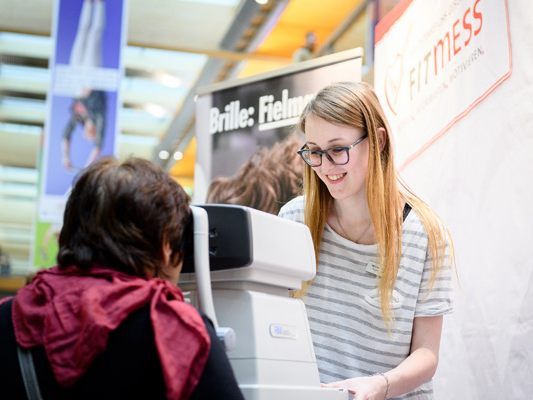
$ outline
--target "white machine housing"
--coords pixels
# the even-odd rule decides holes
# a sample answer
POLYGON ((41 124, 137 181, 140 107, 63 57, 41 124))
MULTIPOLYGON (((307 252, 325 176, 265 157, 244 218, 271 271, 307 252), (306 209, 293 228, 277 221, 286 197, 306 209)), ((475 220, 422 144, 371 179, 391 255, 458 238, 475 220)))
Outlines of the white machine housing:
MULTIPOLYGON (((215 235, 228 235, 236 231, 248 236, 248 239, 238 235, 233 239, 241 242, 236 245, 249 247, 249 262, 239 266, 227 265, 225 269, 211 270, 211 283, 228 282, 242 282, 253 283, 268 287, 288 289, 300 289, 303 281, 307 281, 313 279, 315 275, 315 263, 313 243, 308 228, 304 225, 253 209, 241 206, 217 205, 200 206, 210 214, 209 228, 211 264, 214 258, 212 243, 215 235), (212 222, 214 213, 225 216, 229 213, 234 213, 234 217, 220 223, 234 224, 232 226, 217 226, 217 221, 212 222), (240 224, 241 230, 236 225, 240 224)), ((184 270, 180 278, 181 283, 194 282, 196 277, 193 271, 184 270)))
POLYGON ((234 343, 226 338, 227 353, 241 389, 248 400, 300 399, 313 400, 348 400, 348 392, 320 387, 320 381, 304 303, 300 300, 289 296, 289 289, 300 289, 303 281, 311 280, 315 274, 315 260, 312 240, 308 228, 304 225, 246 207, 222 205, 205 205, 198 207, 192 207, 194 220, 194 267, 187 259, 179 282, 183 290, 191 292, 191 299, 214 323, 223 332, 234 331, 236 338, 234 343), (217 247, 224 242, 231 251, 217 247), (236 269, 231 266, 232 261, 237 265, 236 269))

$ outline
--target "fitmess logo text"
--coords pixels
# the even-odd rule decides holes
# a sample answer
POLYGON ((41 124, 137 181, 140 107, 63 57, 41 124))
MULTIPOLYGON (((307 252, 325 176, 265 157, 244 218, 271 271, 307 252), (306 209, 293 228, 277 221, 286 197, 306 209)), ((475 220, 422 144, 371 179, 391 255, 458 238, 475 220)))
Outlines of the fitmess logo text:
MULTIPOLYGON (((455 20, 444 34, 440 36, 426 53, 408 69, 409 79, 409 98, 412 102, 422 90, 442 73, 450 62, 464 49, 472 43, 472 38, 476 36, 481 32, 483 25, 483 14, 480 6, 481 0, 475 0, 471 7, 467 7, 460 17, 455 20)), ((404 50, 396 54, 385 70, 385 95, 388 107, 397 116, 399 95, 406 71, 404 71, 404 50)), ((409 47, 404 45, 404 49, 409 47)))

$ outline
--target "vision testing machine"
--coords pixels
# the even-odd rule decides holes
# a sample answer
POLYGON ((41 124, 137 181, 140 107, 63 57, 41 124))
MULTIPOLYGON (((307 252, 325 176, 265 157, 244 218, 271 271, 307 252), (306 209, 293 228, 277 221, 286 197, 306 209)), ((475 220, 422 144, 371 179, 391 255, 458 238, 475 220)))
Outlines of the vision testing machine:
POLYGON ((307 226, 247 207, 226 205, 191 206, 193 213, 192 231, 179 284, 189 300, 212 320, 223 343, 240 387, 247 400, 278 400, 282 399, 299 400, 348 400, 349 394, 344 390, 321 387, 305 306, 300 299, 290 297, 290 290, 299 290, 303 282, 310 280, 315 276, 316 265, 312 240, 307 226))

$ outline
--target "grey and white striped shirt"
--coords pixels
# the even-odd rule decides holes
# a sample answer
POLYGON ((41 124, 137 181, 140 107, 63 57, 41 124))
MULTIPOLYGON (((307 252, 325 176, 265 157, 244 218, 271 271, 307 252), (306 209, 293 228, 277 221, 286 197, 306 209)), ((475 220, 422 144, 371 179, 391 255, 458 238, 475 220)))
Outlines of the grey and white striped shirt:
MULTIPOLYGON (((409 355, 414 317, 443 315, 452 311, 452 284, 451 269, 448 258, 439 273, 433 287, 429 289, 431 269, 428 253, 428 238, 422 223, 413 209, 403 223, 402 252, 399 270, 393 291, 392 308, 394 315, 394 324, 389 334, 382 319, 378 289, 377 245, 362 245, 343 238, 326 225, 322 239, 317 275, 303 299, 306 307, 321 379, 325 383, 387 371, 397 366, 409 355)), ((304 199, 300 196, 287 203, 280 211, 279 216, 303 223, 304 199)), ((433 399, 433 390, 431 381, 398 399, 433 399)))

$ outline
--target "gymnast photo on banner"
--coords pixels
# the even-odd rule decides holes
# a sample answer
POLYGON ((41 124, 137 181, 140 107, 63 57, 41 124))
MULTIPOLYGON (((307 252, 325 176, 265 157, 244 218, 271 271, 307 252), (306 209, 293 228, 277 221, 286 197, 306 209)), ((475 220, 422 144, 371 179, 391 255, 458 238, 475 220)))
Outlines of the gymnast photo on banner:
MULTIPOLYGON (((106 95, 104 91, 87 88, 79 96, 73 99, 70 109, 71 116, 63 132, 62 149, 62 158, 63 166, 68 170, 74 169, 70 155, 70 146, 72 135, 78 124, 82 126, 85 139, 93 143, 93 147, 85 164, 90 164, 97 158, 101 151, 105 122, 106 95)), ((76 66, 98 68, 102 66, 101 48, 103 31, 105 26, 105 8, 102 1, 84 0, 78 24, 78 28, 70 56, 70 66, 76 66)))
POLYGON ((56 45, 54 62, 51 66, 52 74, 52 82, 50 103, 45 146, 43 196, 64 196, 68 193, 75 175, 100 157, 114 154, 116 127, 118 92, 120 84, 121 66, 120 57, 121 53, 123 29, 123 1, 83 0, 60 0, 56 16, 56 45))

